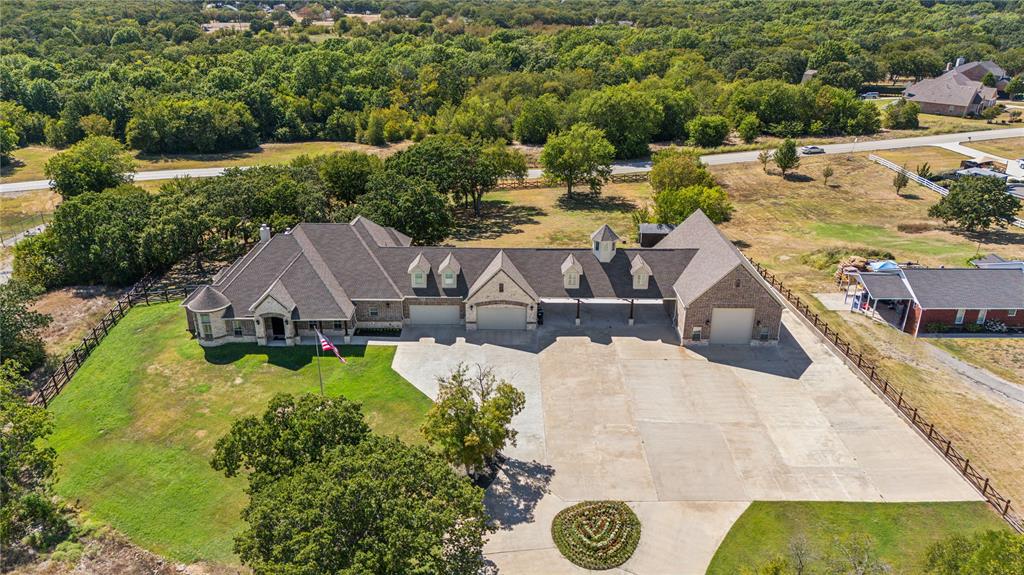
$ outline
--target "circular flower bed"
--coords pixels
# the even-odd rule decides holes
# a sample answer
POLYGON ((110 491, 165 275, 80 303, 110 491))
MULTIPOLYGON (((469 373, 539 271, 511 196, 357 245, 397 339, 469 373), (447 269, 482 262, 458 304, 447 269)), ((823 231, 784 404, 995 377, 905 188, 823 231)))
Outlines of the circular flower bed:
POLYGON ((555 516, 552 525, 552 535, 555 543, 562 555, 575 564, 588 569, 609 569, 623 564, 635 551, 641 535, 641 525, 636 515, 625 503, 617 501, 586 501, 564 509, 555 516))

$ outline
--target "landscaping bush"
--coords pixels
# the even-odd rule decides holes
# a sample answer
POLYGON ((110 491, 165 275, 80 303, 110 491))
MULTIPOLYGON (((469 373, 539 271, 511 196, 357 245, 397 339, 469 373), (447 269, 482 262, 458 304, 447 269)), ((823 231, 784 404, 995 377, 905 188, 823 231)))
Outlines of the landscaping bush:
POLYGON ((575 564, 588 569, 609 569, 623 564, 634 552, 641 536, 641 525, 636 515, 625 503, 617 501, 585 501, 562 510, 555 517, 552 523, 552 535, 556 545, 563 556, 575 564))
POLYGON ((897 224, 897 231, 905 233, 922 233, 936 229, 936 225, 929 222, 905 222, 897 224))
POLYGON ((842 261, 851 256, 857 256, 869 260, 889 260, 894 259, 892 252, 860 246, 833 246, 812 251, 801 255, 800 259, 801 263, 820 270, 828 270, 833 269, 842 261))
POLYGON ((930 322, 925 325, 924 329, 926 333, 941 333, 947 331, 947 326, 940 322, 930 322))
POLYGON ((982 324, 973 323, 969 323, 964 326, 964 330, 969 333, 979 333, 985 329, 982 324))

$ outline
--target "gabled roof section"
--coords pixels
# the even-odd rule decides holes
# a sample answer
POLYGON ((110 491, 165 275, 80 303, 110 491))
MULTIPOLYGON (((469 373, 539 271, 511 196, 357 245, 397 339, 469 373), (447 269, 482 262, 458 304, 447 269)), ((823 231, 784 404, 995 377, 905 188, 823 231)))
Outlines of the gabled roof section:
POLYGON ((574 270, 578 273, 583 273, 583 266, 573 253, 569 253, 563 261, 560 267, 562 275, 566 274, 570 270, 574 270))
POLYGON ((725 237, 699 208, 657 244, 656 249, 674 249, 691 248, 697 251, 673 285, 674 291, 682 304, 686 307, 738 266, 744 266, 758 282, 765 286, 767 290, 776 300, 781 302, 762 277, 732 243, 725 237))
MULTIPOLYGON (((349 319, 354 313, 354 305, 336 277, 324 260, 313 243, 306 234, 302 226, 297 226, 292 233, 302 250, 303 257, 310 269, 314 273, 333 302, 341 313, 341 319, 349 319)), ((297 273, 299 269, 294 263, 287 271, 297 273), (293 272, 292 268, 296 268, 293 272)), ((297 280, 303 282, 314 280, 310 277, 301 277, 297 280)), ((323 303, 316 306, 324 308, 323 303)), ((306 290, 314 289, 302 286, 306 290)))
POLYGON ((975 81, 954 70, 935 78, 926 79, 907 87, 903 92, 908 100, 939 104, 944 105, 969 106, 984 88, 980 81, 975 81))
POLYGON ((429 273, 431 267, 429 262, 421 251, 408 266, 408 273, 411 274, 415 271, 420 271, 424 273, 429 273))
POLYGON ((284 307, 287 311, 293 311, 296 307, 295 302, 279 277, 249 308, 249 312, 255 310, 262 302, 268 298, 272 298, 284 307))
POLYGON ((617 241, 621 239, 607 224, 604 224, 591 235, 591 240, 599 242, 613 241, 617 241))
POLYGON ((458 276, 461 270, 461 266, 459 262, 455 257, 453 252, 449 251, 446 257, 442 261, 438 268, 439 272, 451 271, 458 276))
POLYGON ((193 312, 200 313, 207 313, 221 310, 231 305, 230 301, 214 287, 208 285, 200 288, 192 292, 182 304, 187 309, 193 312))
POLYGON ((368 238, 372 243, 379 247, 406 247, 411 245, 411 238, 392 228, 382 226, 360 215, 353 219, 351 224, 364 238, 368 238))
POLYGON ((504 272, 507 276, 532 298, 536 300, 540 298, 539 297, 516 266, 512 262, 506 253, 502 250, 494 257, 470 288, 467 294, 467 298, 471 297, 483 287, 496 275, 500 272, 504 272))
POLYGON ((640 254, 636 254, 631 261, 630 274, 635 275, 641 271, 649 276, 653 273, 651 268, 640 254))

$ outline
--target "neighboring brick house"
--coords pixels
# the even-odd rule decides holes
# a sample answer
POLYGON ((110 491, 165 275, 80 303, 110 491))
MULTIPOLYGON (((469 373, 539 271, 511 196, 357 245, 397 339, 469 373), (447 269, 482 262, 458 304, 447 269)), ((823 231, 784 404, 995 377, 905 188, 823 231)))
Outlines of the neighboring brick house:
POLYGON ((984 63, 973 62, 951 69, 939 77, 926 79, 908 86, 903 93, 906 99, 917 103, 923 113, 957 116, 961 117, 979 115, 986 109, 995 105, 997 100, 997 88, 984 86, 981 81, 985 71, 984 63), (980 70, 981 77, 974 78, 980 70))
POLYGON ((984 325, 986 321, 995 320, 1002 322, 1010 329, 1024 329, 1024 269, 946 268, 933 269, 919 268, 909 268, 883 272, 867 272, 856 274, 857 286, 852 302, 854 309, 881 315, 888 323, 914 336, 931 331, 966 329, 969 324, 984 325))
POLYGON ((593 233, 591 249, 421 247, 412 245, 409 237, 359 216, 349 224, 300 224, 290 231, 272 236, 264 226, 260 241, 251 251, 216 276, 212 284, 197 289, 184 301, 190 330, 204 346, 241 342, 292 344, 313 336, 315 325, 328 337, 349 337, 357 327, 462 326, 468 330, 531 330, 538 326, 538 310, 546 303, 573 301, 579 304, 621 302, 639 303, 662 303, 683 340, 691 342, 732 343, 773 342, 779 338, 782 304, 752 266, 701 212, 695 213, 652 248, 620 249, 618 236, 606 225, 593 233))

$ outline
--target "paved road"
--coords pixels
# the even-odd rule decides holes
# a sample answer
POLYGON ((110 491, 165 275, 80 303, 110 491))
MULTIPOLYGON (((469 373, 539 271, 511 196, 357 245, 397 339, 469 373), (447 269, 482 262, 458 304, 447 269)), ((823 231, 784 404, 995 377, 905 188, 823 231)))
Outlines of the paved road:
MULTIPOLYGON (((976 141, 1015 137, 1024 137, 1024 128, 1007 129, 980 131, 896 139, 821 145, 826 154, 839 154, 954 143, 969 140, 976 141)), ((178 177, 211 177, 221 175, 227 167, 210 167, 187 169, 148 171, 138 172, 135 176, 135 181, 147 181, 171 179, 178 177)), ((760 150, 708 155, 702 156, 702 160, 709 165, 716 165, 756 161, 760 150)), ((0 184, 0 195, 45 189, 49 187, 49 180, 37 180, 4 184, 0 184)), ((617 174, 650 171, 651 161, 624 161, 614 163, 612 171, 617 174)), ((536 178, 542 176, 542 170, 538 168, 528 170, 528 178, 536 178)))

